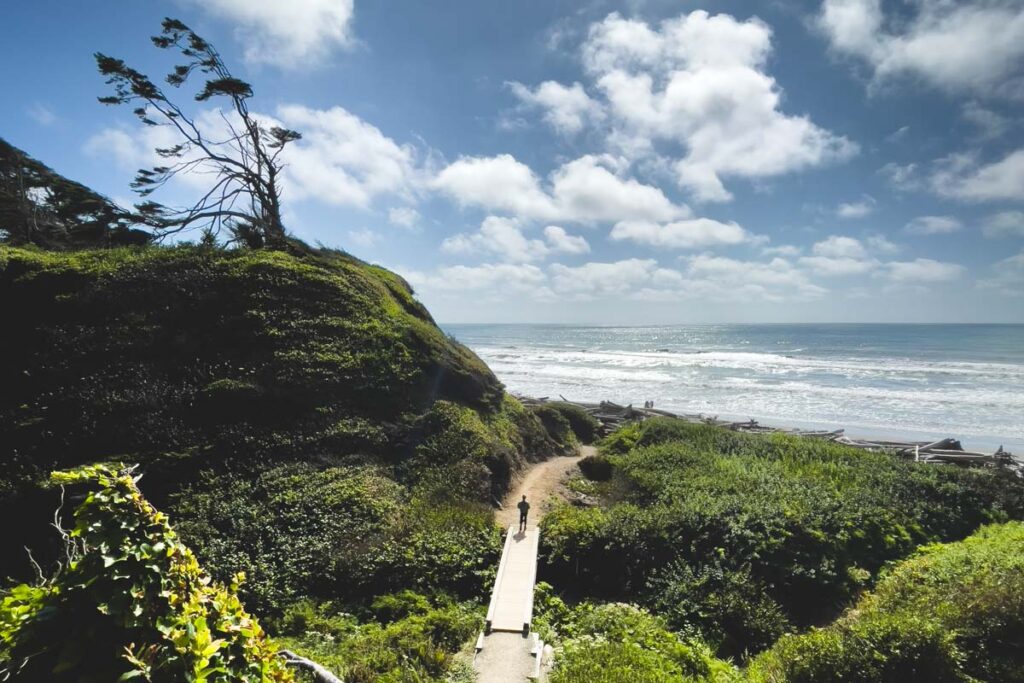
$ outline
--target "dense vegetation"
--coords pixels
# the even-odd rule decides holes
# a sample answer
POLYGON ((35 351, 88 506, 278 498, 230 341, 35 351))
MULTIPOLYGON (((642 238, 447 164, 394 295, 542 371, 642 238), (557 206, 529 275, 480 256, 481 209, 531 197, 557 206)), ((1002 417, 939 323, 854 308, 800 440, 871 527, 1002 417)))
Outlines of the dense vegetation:
POLYGON ((1014 477, 997 472, 915 465, 883 454, 871 454, 824 442, 782 435, 750 436, 708 426, 661 419, 625 427, 604 442, 601 457, 587 466, 590 471, 609 469, 610 480, 590 484, 604 499, 602 507, 586 509, 561 507, 542 522, 543 577, 578 597, 636 601, 661 616, 674 631, 711 643, 717 655, 735 657, 767 648, 785 633, 831 620, 863 590, 871 586, 886 563, 905 557, 921 544, 961 539, 984 523, 1024 518, 1024 489, 1014 477))
POLYGON ((897 565, 880 580, 874 592, 861 600, 849 613, 833 625, 802 635, 787 636, 753 661, 749 674, 752 683, 803 683, 830 681, 856 683, 901 683, 905 681, 964 682, 970 681, 1019 682, 1024 678, 1024 524, 1014 522, 986 527, 961 542, 925 546, 912 558, 897 565))
POLYGON ((0 575, 27 581, 34 573, 23 545, 49 570, 62 548, 47 524, 59 499, 45 484, 51 471, 112 459, 139 464, 145 496, 174 517, 178 530, 216 580, 228 583, 239 570, 249 574, 239 593, 249 609, 277 621, 295 604, 313 602, 388 627, 367 611, 376 597, 415 588, 452 619, 460 601, 484 595, 501 545, 489 505, 527 459, 542 459, 572 447, 572 430, 549 433, 545 421, 510 397, 478 357, 440 331, 400 277, 342 253, 312 250, 293 244, 289 252, 189 246, 58 252, 0 247, 0 314, 7 324, 0 345, 0 464, 7 475, 0 482, 0 516, 22 522, 0 527, 0 575))
POLYGON ((142 497, 130 472, 115 466, 88 466, 72 471, 53 474, 55 484, 86 489, 84 501, 75 509, 75 527, 65 534, 66 562, 54 577, 13 588, 0 603, 0 679, 78 683, 137 680, 167 683, 207 681, 211 683, 289 681, 293 679, 257 622, 244 611, 235 593, 244 576, 236 576, 229 588, 213 583, 162 515, 142 497))

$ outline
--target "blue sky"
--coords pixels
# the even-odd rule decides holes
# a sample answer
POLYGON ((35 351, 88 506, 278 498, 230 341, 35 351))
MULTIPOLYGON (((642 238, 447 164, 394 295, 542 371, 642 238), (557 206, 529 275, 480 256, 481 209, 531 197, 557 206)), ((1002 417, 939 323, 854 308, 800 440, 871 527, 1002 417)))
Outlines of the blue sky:
MULTIPOLYGON (((148 163, 160 133, 141 129, 129 112, 96 103, 105 90, 90 55, 101 50, 155 76, 171 64, 148 41, 165 14, 179 18, 217 45, 236 74, 255 85, 254 110, 301 130, 305 138, 291 149, 285 185, 286 226, 304 240, 340 247, 406 275, 437 319, 446 322, 567 322, 621 324, 797 321, 1024 322, 1024 7, 1022 0, 838 0, 751 2, 471 2, 187 0, 139 3, 37 1, 6 6, 1 55, 6 96, 0 102, 0 135, 58 170, 128 204, 133 169, 148 163)), ((203 182, 187 178, 166 189, 163 200, 185 201, 203 182)))

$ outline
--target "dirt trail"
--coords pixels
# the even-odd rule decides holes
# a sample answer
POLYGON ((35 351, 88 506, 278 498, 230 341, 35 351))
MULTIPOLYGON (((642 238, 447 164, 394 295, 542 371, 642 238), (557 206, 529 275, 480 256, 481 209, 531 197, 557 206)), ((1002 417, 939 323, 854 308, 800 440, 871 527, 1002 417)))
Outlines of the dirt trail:
POLYGON ((531 506, 529 524, 534 527, 543 516, 550 504, 550 498, 556 494, 559 486, 579 460, 586 456, 596 454, 596 449, 592 446, 581 446, 578 455, 556 457, 536 464, 526 470, 525 474, 506 497, 500 510, 496 511, 496 519, 504 527, 518 523, 518 512, 516 505, 525 494, 531 506))

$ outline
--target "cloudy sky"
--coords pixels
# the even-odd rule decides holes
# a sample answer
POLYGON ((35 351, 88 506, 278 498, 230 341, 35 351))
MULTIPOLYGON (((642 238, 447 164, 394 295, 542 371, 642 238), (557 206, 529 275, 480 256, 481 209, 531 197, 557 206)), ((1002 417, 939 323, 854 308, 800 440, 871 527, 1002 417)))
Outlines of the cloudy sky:
MULTIPOLYGON (((625 2, 400 0, 179 0, 160 2, 38 0, 6 6, 1 52, 5 97, 0 99, 0 135, 62 172, 128 204, 133 170, 150 159, 154 132, 143 130, 129 112, 96 103, 104 88, 90 55, 101 50, 157 76, 171 65, 148 41, 164 15, 177 16, 216 44, 238 76, 255 85, 253 109, 301 131, 305 138, 290 149, 285 189, 287 227, 304 240, 339 247, 404 274, 441 322, 575 322, 621 324, 752 321, 1024 321, 1024 0, 822 0, 625 2)), ((197 190, 195 178, 167 189, 164 200, 182 200, 197 190)))

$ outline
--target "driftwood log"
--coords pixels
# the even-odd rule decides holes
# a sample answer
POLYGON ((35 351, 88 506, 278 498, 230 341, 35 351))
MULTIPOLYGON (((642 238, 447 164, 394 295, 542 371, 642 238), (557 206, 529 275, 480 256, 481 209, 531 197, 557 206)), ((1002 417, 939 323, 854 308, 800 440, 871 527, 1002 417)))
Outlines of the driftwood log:
POLYGON ((309 672, 317 683, 344 683, 342 679, 338 677, 321 665, 311 660, 300 656, 289 650, 281 650, 278 654, 284 658, 287 665, 309 672))

